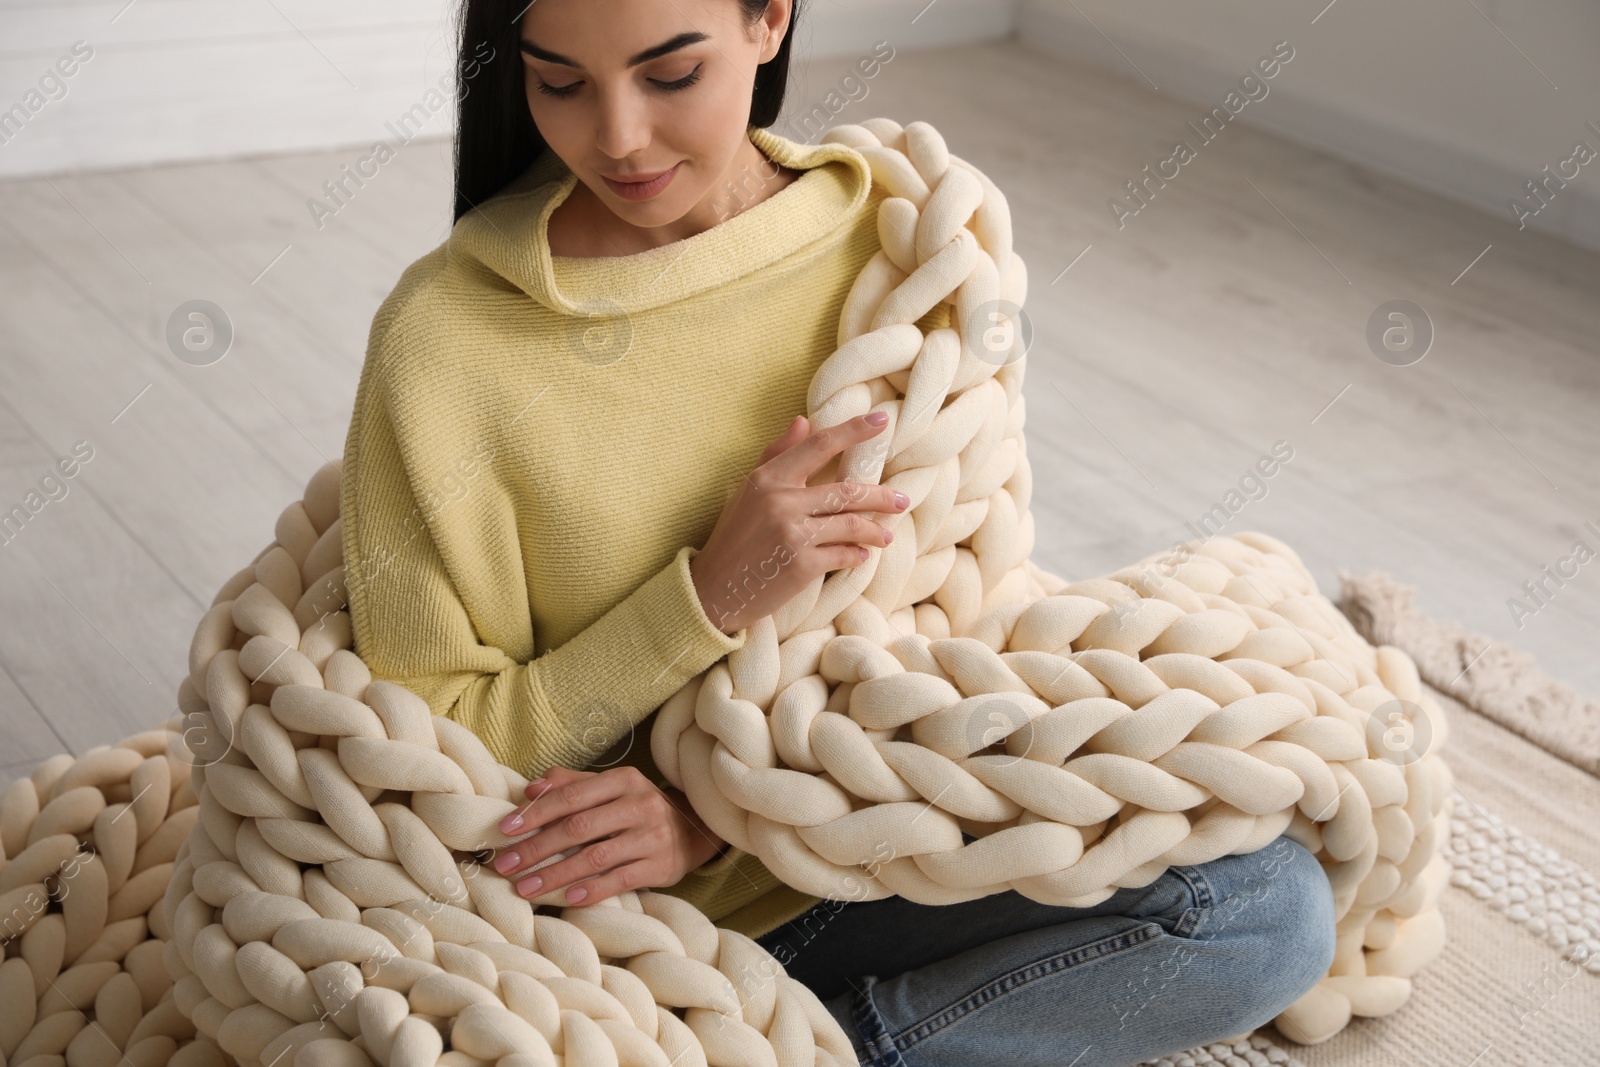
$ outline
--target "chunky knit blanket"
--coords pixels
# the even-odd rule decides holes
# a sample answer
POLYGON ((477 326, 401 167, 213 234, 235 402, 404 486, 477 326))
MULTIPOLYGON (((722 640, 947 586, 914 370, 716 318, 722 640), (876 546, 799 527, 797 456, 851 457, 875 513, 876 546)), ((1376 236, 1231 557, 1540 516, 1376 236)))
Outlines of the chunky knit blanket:
MULTIPOLYGON (((912 497, 891 545, 860 566, 820 578, 662 706, 650 741, 656 762, 715 830, 801 890, 838 898, 851 886, 937 904, 1013 889, 1039 901, 1080 907, 1157 878, 1166 868, 1259 849, 1285 831, 1320 857, 1337 898, 1338 952, 1327 977, 1276 1020, 1292 1040, 1325 1041, 1356 1016, 1394 1013, 1445 939, 1435 900, 1445 882, 1451 775, 1440 757, 1446 725, 1403 652, 1366 643, 1325 599, 1292 549, 1261 533, 1209 539, 1097 579, 1068 583, 1033 564, 1018 315, 1027 287, 1003 195, 925 124, 878 119, 827 134, 860 150, 889 194, 878 209, 881 250, 858 277, 841 318, 838 350, 815 374, 807 412, 820 427, 881 407, 889 426, 839 458, 834 477, 894 484, 912 497), (943 301, 955 326, 924 332, 914 324, 943 301)), ((163 728, 41 764, 0 798, 2 1067, 272 1067, 622 1065, 825 1065, 853 1063, 849 1042, 816 997, 755 943, 669 895, 638 891, 585 908, 523 898, 486 864, 527 780, 407 688, 373 677, 353 649, 342 563, 338 464, 326 465, 279 518, 273 542, 223 586, 196 629, 177 714, 163 728)))

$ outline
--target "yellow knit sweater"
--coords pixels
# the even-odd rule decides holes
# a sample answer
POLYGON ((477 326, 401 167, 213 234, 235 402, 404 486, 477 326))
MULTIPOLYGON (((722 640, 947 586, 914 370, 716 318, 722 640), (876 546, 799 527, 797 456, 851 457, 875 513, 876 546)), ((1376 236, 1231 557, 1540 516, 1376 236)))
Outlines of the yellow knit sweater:
MULTIPOLYGON (((690 679, 745 643, 747 631, 724 635, 702 609, 688 567, 736 485, 805 404, 816 367, 837 347, 838 318, 853 279, 879 247, 875 211, 883 196, 861 154, 843 145, 807 145, 752 126, 748 136, 768 157, 805 173, 769 198, 692 238, 622 257, 576 258, 551 255, 545 223, 577 178, 548 151, 508 188, 462 219, 443 244, 408 267, 374 316, 344 453, 341 513, 355 647, 376 677, 402 683, 481 738, 497 760, 532 778, 554 765, 585 769, 630 762, 664 785, 648 753, 652 712, 690 679)), ((665 891, 688 900, 714 920, 754 938, 796 916, 818 901, 784 885, 754 857, 733 848, 665 891)))

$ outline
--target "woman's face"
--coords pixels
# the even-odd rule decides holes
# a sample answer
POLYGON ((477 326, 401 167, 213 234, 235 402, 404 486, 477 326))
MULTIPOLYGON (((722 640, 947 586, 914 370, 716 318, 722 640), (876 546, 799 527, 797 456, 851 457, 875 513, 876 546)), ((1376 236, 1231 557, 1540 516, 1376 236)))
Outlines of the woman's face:
POLYGON ((756 68, 775 56, 788 25, 791 0, 771 0, 767 12, 752 26, 746 26, 737 0, 535 0, 521 19, 521 47, 530 113, 543 139, 593 194, 619 218, 640 227, 660 227, 710 205, 744 146, 756 68), (671 171, 662 181, 631 185, 622 180, 648 178, 671 171))

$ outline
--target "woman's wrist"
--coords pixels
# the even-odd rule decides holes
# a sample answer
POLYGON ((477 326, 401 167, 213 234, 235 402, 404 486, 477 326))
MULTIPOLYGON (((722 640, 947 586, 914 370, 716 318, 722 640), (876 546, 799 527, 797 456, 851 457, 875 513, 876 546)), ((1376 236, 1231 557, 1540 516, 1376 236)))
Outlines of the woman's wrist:
POLYGON ((689 563, 691 582, 703 613, 710 623, 720 632, 729 636, 736 634, 741 627, 736 625, 729 629, 729 616, 718 608, 713 599, 706 595, 695 567, 699 557, 698 550, 689 563))
POLYGON ((705 824, 682 791, 674 787, 667 787, 663 792, 696 832, 689 843, 691 864, 690 871, 698 870, 724 856, 730 846, 705 824))

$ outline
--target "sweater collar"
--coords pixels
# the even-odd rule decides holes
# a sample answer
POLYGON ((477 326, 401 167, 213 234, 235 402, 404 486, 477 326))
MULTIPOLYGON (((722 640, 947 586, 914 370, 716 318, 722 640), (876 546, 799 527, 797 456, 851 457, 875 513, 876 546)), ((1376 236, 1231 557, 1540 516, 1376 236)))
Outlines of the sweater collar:
POLYGON ((547 219, 574 188, 578 178, 554 152, 546 151, 506 188, 457 222, 449 238, 452 255, 465 255, 559 314, 584 315, 636 312, 682 300, 733 281, 792 254, 835 229, 869 198, 872 171, 864 155, 842 143, 811 144, 793 141, 761 127, 747 127, 748 138, 773 161, 806 172, 789 185, 749 209, 689 238, 627 256, 587 258, 551 256, 547 238, 547 219))

